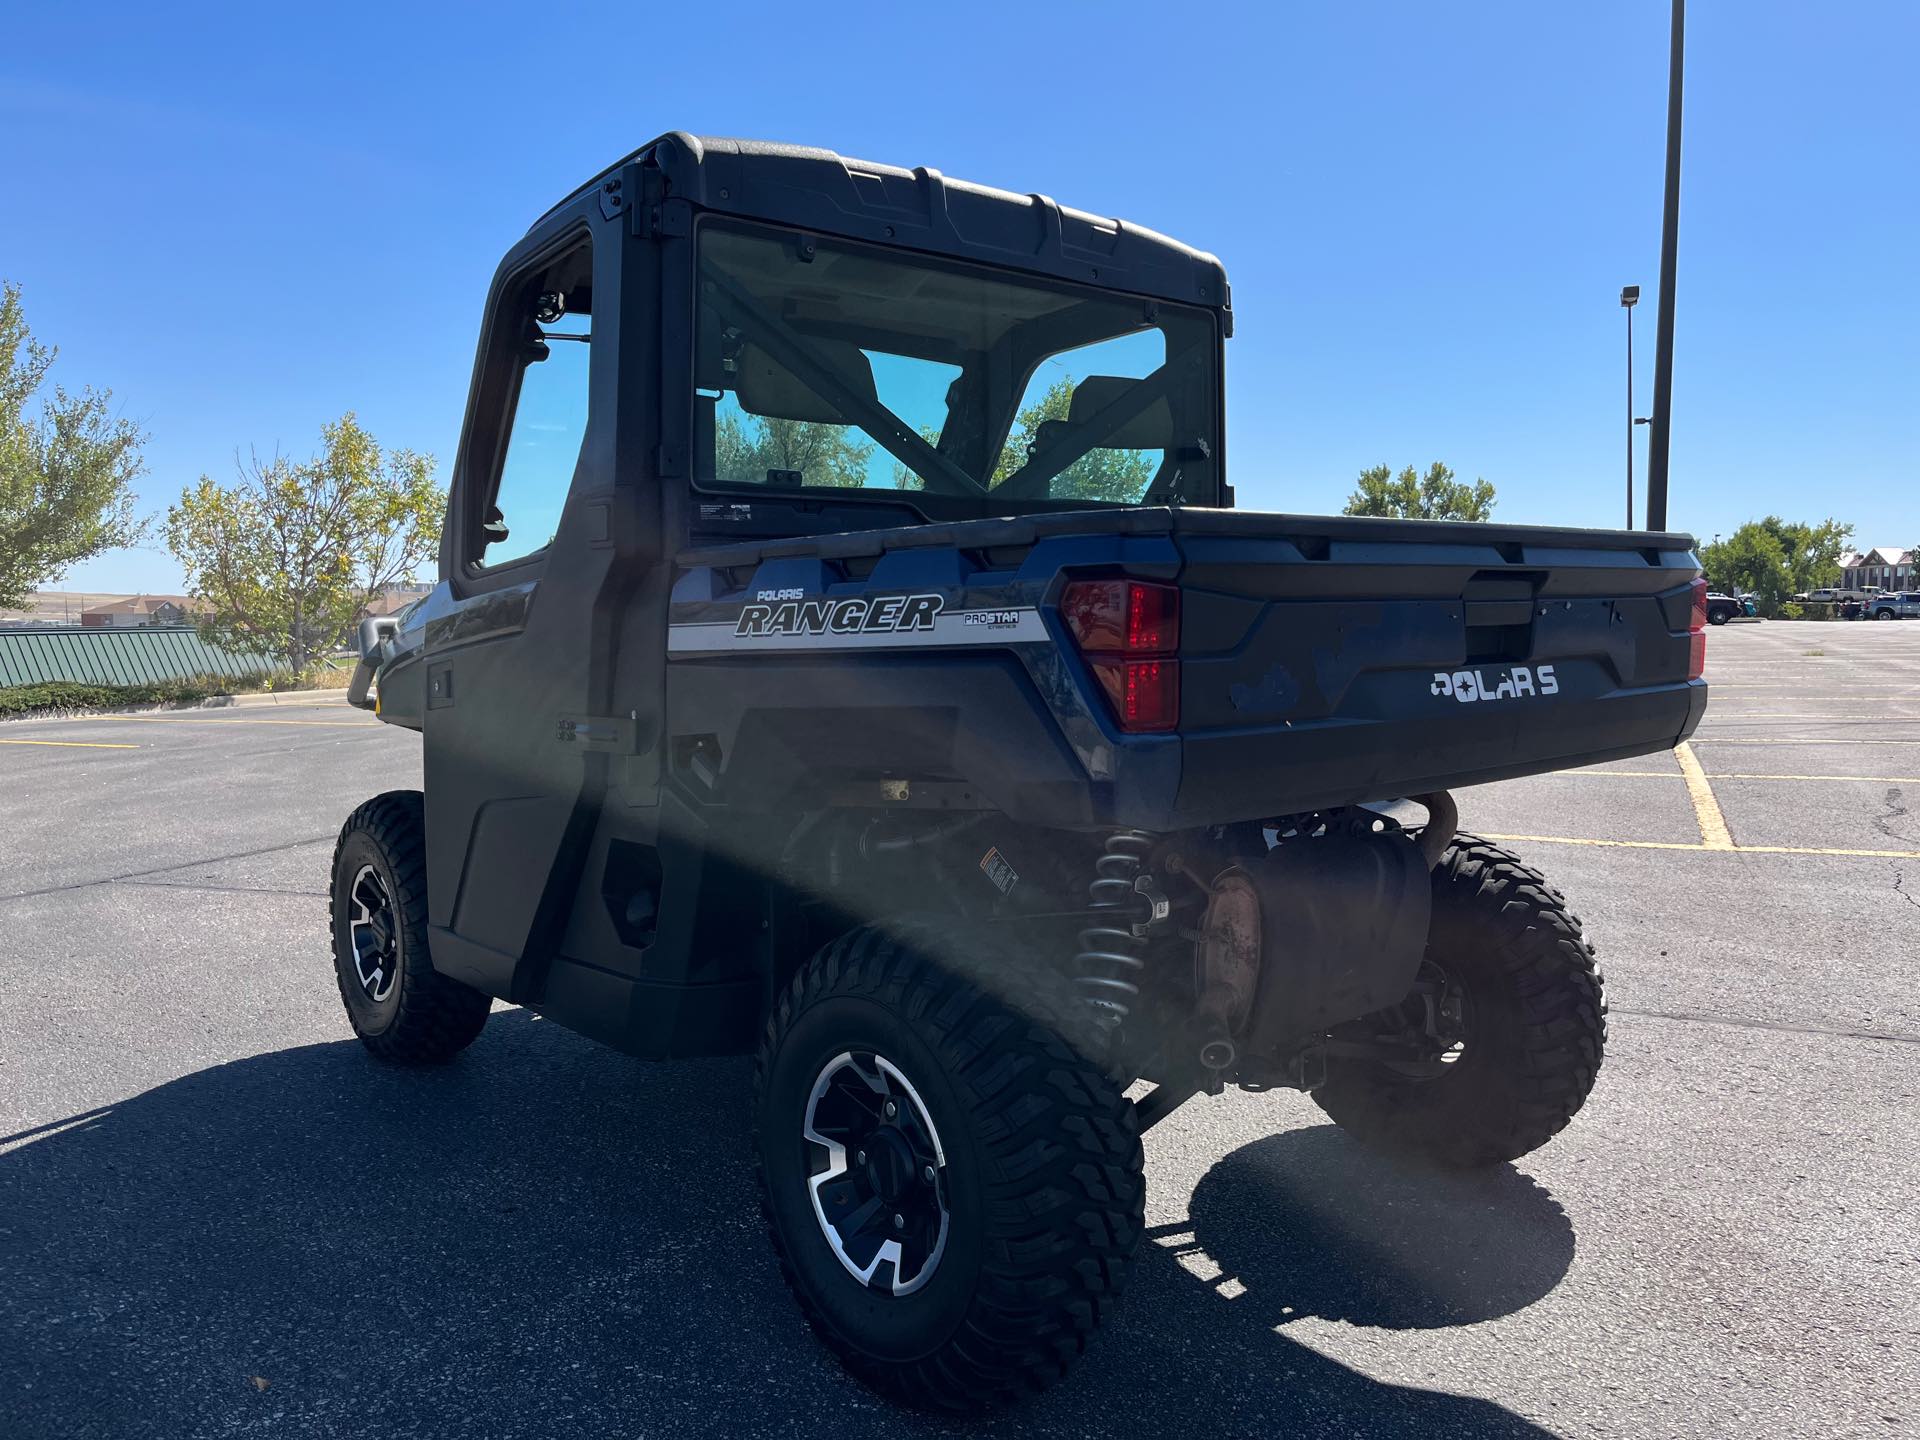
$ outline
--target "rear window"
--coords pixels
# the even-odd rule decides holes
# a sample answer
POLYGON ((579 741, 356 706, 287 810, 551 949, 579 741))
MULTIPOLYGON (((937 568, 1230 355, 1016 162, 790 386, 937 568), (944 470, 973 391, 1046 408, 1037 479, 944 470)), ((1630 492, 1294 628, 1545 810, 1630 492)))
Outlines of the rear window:
POLYGON ((696 479, 706 486, 771 491, 817 490, 911 492, 979 503, 982 515, 1052 504, 1216 503, 1218 492, 1218 326, 1208 311, 811 235, 709 222, 700 229, 698 334, 694 399, 696 479))

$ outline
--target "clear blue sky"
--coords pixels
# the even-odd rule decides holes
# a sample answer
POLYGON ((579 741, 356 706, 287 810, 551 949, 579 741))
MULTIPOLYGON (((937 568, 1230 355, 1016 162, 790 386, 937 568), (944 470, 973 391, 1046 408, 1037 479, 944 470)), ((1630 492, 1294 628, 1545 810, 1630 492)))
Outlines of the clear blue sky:
MULTIPOLYGON (((772 5, 448 7, 97 5, 15 7, 0 67, 0 275, 23 284, 30 323, 62 351, 56 377, 104 386, 152 432, 142 502, 158 509, 204 471, 228 478, 236 446, 308 454, 323 422, 353 408, 381 440, 453 457, 485 288, 498 257, 544 207, 609 161, 667 128, 794 140, 1054 197, 1163 230, 1220 254, 1233 281, 1239 337, 1229 344, 1230 469, 1243 505, 1312 512, 1338 509, 1360 468, 1441 460, 1499 486, 1501 520, 1617 525, 1624 509, 1622 283, 1644 286, 1636 333, 1641 404, 1651 389, 1666 64, 1666 0, 1593 5, 772 5)), ((1697 2, 1691 7, 1671 521, 1708 537, 1764 512, 1852 520, 1862 543, 1920 544, 1920 105, 1914 87, 1920 5, 1697 2)), ((158 550, 107 555, 72 572, 73 588, 169 590, 179 574, 158 550)))

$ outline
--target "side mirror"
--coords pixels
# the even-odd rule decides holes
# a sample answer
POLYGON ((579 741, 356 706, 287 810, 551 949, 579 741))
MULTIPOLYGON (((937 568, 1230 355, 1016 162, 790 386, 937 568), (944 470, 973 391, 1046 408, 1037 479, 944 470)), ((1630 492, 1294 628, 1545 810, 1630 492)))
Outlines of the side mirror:
POLYGON ((497 506, 490 506, 485 520, 480 528, 486 546, 503 542, 508 538, 510 533, 503 516, 497 506))
POLYGON ((397 619, 391 616, 369 616, 361 622, 358 636, 361 659, 370 663, 376 659, 380 645, 399 628, 397 619))

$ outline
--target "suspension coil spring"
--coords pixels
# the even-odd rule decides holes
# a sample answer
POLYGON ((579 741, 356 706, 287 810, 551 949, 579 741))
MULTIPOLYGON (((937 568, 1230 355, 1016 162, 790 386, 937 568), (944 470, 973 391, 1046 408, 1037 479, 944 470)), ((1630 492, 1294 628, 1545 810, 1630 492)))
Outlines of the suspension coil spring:
POLYGON ((1109 835, 1095 867, 1097 877, 1089 884, 1091 923, 1078 934, 1080 949, 1075 956, 1074 975, 1084 999, 1102 1018, 1115 1025, 1129 1016, 1131 999, 1140 993, 1140 987, 1132 977, 1145 969, 1146 940, 1135 934, 1134 925, 1144 906, 1136 885, 1157 837, 1140 830, 1120 830, 1109 835))

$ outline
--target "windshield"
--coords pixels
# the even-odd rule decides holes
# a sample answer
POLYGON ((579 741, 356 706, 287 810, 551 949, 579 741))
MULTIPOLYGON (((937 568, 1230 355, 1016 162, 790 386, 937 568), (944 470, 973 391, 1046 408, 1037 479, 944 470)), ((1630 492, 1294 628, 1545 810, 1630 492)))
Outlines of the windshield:
POLYGON ((1215 503, 1217 492, 1216 324, 1205 310, 1025 278, 813 236, 710 225, 701 228, 695 389, 697 478, 710 485, 786 490, 819 488, 909 491, 983 501, 982 513, 1071 504, 1215 503))

